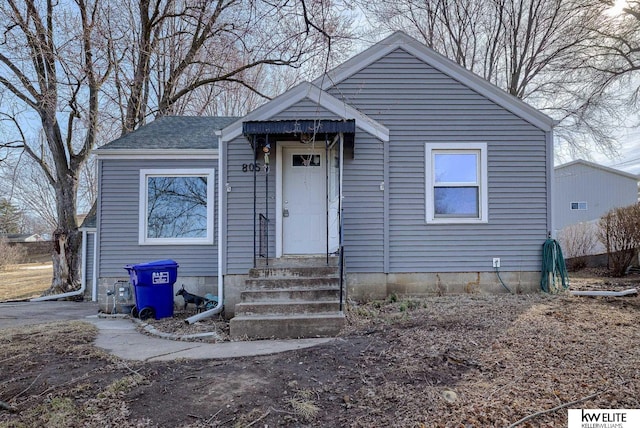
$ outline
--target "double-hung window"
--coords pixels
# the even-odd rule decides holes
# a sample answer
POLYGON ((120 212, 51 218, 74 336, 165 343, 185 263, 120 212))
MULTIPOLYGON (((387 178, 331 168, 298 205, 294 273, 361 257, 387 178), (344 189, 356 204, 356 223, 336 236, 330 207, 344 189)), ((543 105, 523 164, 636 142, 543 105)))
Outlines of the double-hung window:
POLYGON ((139 243, 159 245, 178 244, 213 244, 214 230, 214 187, 215 177, 213 169, 142 169, 140 173, 140 208, 139 243))
POLYGON ((488 221, 487 177, 487 153, 486 143, 427 143, 425 147, 426 207, 426 223, 480 223, 488 221))

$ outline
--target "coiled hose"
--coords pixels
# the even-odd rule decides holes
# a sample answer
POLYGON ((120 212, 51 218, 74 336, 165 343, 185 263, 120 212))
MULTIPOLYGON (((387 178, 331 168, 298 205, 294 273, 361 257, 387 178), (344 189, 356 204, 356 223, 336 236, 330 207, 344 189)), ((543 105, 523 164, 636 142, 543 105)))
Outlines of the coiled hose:
POLYGON ((541 287, 542 291, 549 293, 556 293, 562 290, 566 290, 569 286, 567 269, 560 244, 555 239, 548 238, 543 245, 541 287), (559 288, 558 277, 561 279, 561 283, 562 289, 559 288))

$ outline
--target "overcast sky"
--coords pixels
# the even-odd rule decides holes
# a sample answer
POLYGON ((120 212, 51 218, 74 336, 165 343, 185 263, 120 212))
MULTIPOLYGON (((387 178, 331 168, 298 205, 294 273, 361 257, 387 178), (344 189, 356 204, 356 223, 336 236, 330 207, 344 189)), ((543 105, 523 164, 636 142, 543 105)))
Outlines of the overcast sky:
POLYGON ((608 157, 599 153, 593 155, 593 159, 591 161, 617 169, 635 174, 640 174, 640 128, 637 128, 628 132, 626 137, 621 139, 621 143, 619 151, 619 157, 608 157))

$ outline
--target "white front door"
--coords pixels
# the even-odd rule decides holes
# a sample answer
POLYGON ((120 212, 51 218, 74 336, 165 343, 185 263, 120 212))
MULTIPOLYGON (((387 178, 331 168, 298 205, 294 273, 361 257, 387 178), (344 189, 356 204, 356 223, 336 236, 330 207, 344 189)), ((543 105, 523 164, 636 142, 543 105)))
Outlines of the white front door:
POLYGON ((298 147, 282 147, 282 237, 283 253, 287 255, 308 254, 321 254, 326 253, 327 219, 325 153, 324 149, 315 149, 304 146, 298 147))

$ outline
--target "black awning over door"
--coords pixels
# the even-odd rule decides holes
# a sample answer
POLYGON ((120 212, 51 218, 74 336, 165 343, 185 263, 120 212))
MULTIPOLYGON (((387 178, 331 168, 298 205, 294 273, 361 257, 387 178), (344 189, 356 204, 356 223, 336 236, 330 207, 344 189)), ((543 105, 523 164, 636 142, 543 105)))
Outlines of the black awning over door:
POLYGON ((243 133, 245 136, 254 135, 281 135, 298 136, 302 134, 311 135, 316 134, 334 134, 336 133, 355 134, 355 119, 348 120, 291 120, 269 121, 249 121, 243 123, 243 133))

